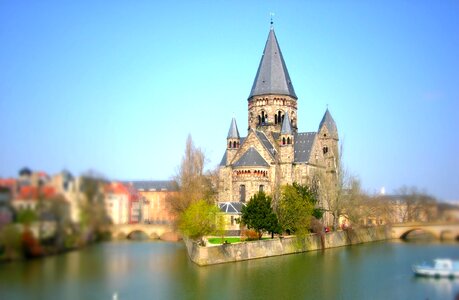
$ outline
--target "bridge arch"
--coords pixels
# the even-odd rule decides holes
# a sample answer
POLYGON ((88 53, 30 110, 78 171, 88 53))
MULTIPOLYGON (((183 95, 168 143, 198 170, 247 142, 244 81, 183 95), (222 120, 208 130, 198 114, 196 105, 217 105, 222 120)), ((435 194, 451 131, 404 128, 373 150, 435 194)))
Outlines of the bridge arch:
POLYGON ((415 227, 413 228, 408 228, 401 233, 399 237, 401 239, 406 240, 409 234, 414 232, 417 231, 425 233, 430 235, 434 238, 441 238, 437 232, 429 230, 424 228, 415 227))
POLYGON ((144 224, 122 224, 118 225, 114 225, 109 228, 112 234, 112 239, 126 239, 131 237, 137 232, 141 232, 146 235, 150 239, 162 239, 165 234, 174 232, 174 229, 170 225, 144 224))
POLYGON ((457 239, 458 236, 455 236, 455 233, 453 231, 449 230, 444 230, 440 232, 440 239, 443 240, 453 240, 457 239))
POLYGON ((137 235, 146 237, 146 239, 149 239, 150 237, 148 233, 144 230, 140 229, 134 229, 130 231, 128 231, 130 232, 126 235, 127 239, 135 239, 136 234, 137 235))

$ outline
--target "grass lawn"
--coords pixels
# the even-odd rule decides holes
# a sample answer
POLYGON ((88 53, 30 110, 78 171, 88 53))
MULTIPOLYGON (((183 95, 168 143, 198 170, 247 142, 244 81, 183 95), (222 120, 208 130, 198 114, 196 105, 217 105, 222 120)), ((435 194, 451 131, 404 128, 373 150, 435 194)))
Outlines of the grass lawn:
POLYGON ((209 238, 208 241, 209 243, 214 244, 221 244, 225 241, 227 241, 229 243, 233 243, 240 242, 240 237, 227 237, 223 238, 209 238))

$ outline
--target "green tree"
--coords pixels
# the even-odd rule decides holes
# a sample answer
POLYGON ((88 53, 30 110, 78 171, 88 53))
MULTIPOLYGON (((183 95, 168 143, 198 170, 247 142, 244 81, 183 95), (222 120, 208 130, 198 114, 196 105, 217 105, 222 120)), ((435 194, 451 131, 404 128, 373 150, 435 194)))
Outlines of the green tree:
POLYGON ((283 230, 289 232, 293 232, 299 236, 304 236, 309 232, 311 219, 312 216, 316 217, 317 216, 321 217, 321 213, 320 209, 314 208, 317 202, 317 198, 315 192, 307 186, 294 183, 291 185, 286 185, 281 188, 281 195, 280 197, 277 211, 280 224, 283 230))
POLYGON ((221 220, 222 216, 218 207, 203 200, 198 200, 187 207, 181 214, 179 220, 179 231, 185 236, 195 240, 199 240, 201 244, 204 244, 202 237, 206 235, 222 235, 224 228, 224 222, 221 220))
POLYGON ((35 211, 31 209, 27 208, 28 209, 19 210, 17 214, 17 222, 18 222, 24 225, 32 225, 30 224, 38 220, 38 217, 35 211))
POLYGON ((15 224, 8 224, 0 229, 0 248, 3 248, 3 253, 4 254, 0 253, 0 257, 8 260, 17 258, 21 256, 22 245, 21 244, 21 233, 15 224))
POLYGON ((254 229, 258 234, 258 238, 261 239, 262 237, 263 231, 267 231, 271 233, 273 238, 274 233, 278 233, 281 231, 281 227, 279 225, 278 219, 272 208, 272 199, 263 192, 258 192, 257 194, 253 195, 247 205, 242 207, 242 214, 241 219, 242 223, 246 225, 250 229, 254 229))

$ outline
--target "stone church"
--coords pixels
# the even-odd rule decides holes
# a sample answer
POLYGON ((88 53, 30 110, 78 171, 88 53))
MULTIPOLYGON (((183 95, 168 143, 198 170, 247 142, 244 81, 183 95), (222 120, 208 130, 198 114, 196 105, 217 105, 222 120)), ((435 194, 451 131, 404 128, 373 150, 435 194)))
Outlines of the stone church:
POLYGON ((279 186, 295 182, 308 185, 316 172, 336 173, 338 153, 338 132, 337 127, 328 109, 325 112, 316 132, 298 132, 298 116, 297 112, 298 100, 273 28, 271 27, 260 63, 248 99, 248 131, 246 137, 241 137, 237 126, 236 119, 232 119, 227 137, 226 150, 220 164, 219 171, 219 202, 244 202, 249 201, 250 197, 259 191, 263 191, 269 194, 273 194, 279 186))

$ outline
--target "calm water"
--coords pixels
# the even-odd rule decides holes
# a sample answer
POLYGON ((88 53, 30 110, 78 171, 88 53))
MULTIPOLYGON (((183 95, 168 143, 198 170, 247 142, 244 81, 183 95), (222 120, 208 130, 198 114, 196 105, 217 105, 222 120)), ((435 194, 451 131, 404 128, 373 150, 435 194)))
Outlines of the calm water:
POLYGON ((205 267, 198 267, 187 259, 185 247, 180 243, 150 242, 114 242, 96 245, 80 251, 34 261, 13 263, 0 265, 0 299, 188 299, 452 299, 459 294, 459 280, 419 278, 413 276, 410 267, 413 263, 428 261, 437 257, 448 257, 459 259, 459 244, 386 242, 382 242, 279 257, 205 267))

